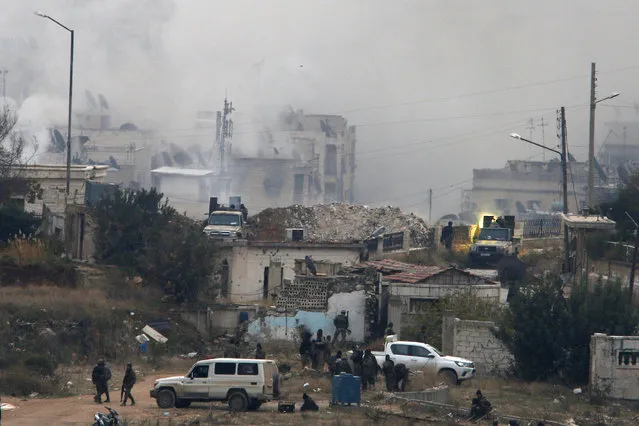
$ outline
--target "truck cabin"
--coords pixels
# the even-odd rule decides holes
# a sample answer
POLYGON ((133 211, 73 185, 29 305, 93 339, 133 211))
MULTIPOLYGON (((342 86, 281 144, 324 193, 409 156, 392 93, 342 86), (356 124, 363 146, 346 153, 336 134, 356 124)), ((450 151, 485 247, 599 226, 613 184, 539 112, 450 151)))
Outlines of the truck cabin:
POLYGON ((209 217, 208 225, 219 226, 243 226, 243 217, 241 212, 233 210, 229 210, 227 211, 216 211, 211 213, 209 217))
POLYGON ((482 228, 477 240, 507 241, 511 241, 511 230, 508 228, 504 228, 491 227, 487 228, 482 228))

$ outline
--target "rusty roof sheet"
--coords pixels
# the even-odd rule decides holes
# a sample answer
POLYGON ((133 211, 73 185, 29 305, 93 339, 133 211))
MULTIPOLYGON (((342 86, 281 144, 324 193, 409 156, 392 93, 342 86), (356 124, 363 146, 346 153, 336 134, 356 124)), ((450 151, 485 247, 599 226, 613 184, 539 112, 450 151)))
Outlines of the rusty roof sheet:
POLYGON ((454 267, 443 267, 411 264, 388 259, 382 259, 373 261, 364 262, 346 269, 351 272, 360 271, 369 268, 373 268, 378 272, 382 273, 386 281, 414 284, 422 282, 431 277, 447 271, 453 270, 465 275, 475 277, 484 281, 488 284, 495 284, 496 282, 492 278, 454 267))

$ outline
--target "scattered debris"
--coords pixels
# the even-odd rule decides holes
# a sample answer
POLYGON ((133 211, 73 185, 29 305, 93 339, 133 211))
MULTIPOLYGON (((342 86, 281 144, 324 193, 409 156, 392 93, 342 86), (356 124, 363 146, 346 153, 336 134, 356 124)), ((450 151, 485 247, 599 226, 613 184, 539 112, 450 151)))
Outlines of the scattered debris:
POLYGON ((574 389, 573 390, 573 394, 578 395, 582 393, 582 389, 580 388, 576 388, 574 389))
POLYGON ((305 239, 309 241, 338 242, 361 241, 367 239, 380 227, 384 227, 386 233, 393 233, 406 230, 410 230, 411 246, 417 247, 430 245, 432 238, 428 227, 424 220, 412 213, 406 214, 396 207, 387 207, 373 208, 365 206, 335 203, 318 205, 311 207, 296 205, 284 208, 268 208, 251 218, 254 228, 253 239, 269 241, 284 241, 287 228, 303 228, 305 232, 305 239))
POLYGON ((33 393, 29 394, 29 397, 31 398, 35 398, 40 394, 36 392, 31 392, 33 393))
POLYGON ((16 406, 8 403, 0 403, 0 411, 4 411, 13 410, 17 408, 16 406))

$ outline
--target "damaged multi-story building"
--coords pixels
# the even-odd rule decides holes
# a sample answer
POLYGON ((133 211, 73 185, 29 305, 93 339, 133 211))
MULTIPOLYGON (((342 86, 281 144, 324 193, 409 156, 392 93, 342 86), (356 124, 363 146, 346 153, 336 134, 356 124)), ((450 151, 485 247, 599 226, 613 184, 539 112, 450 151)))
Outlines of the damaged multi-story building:
POLYGON ((275 126, 263 129, 250 137, 252 143, 257 142, 257 149, 248 153, 241 149, 243 138, 239 136, 228 163, 229 174, 232 179, 231 188, 234 193, 241 194, 244 202, 254 210, 261 210, 267 207, 277 207, 297 204, 308 205, 327 202, 352 202, 354 198, 356 131, 343 116, 307 114, 300 110, 294 111, 290 110, 281 113, 275 126))

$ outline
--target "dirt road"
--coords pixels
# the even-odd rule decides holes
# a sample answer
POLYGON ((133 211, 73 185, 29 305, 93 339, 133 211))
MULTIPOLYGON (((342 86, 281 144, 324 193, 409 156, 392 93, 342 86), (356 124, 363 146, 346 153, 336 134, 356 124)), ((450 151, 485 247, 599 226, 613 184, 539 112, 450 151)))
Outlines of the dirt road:
POLYGON ((272 402, 264 405, 257 412, 237 413, 230 413, 224 403, 194 404, 188 409, 160 409, 149 395, 149 391, 157 378, 182 374, 178 372, 147 376, 135 385, 133 392, 137 405, 123 407, 119 405, 119 391, 111 391, 111 404, 98 405, 93 400, 93 394, 62 398, 31 399, 23 400, 19 398, 3 397, 2 401, 14 405, 16 409, 3 412, 3 424, 8 426, 59 425, 87 425, 92 424, 93 415, 98 411, 106 412, 103 405, 109 405, 120 413, 121 419, 136 424, 161 424, 186 424, 198 420, 210 420, 212 424, 261 425, 296 425, 306 423, 331 425, 338 419, 343 424, 365 424, 365 414, 354 406, 341 409, 336 407, 328 408, 328 399, 315 399, 321 409, 321 413, 307 413, 281 414, 277 413, 277 403, 272 402))

